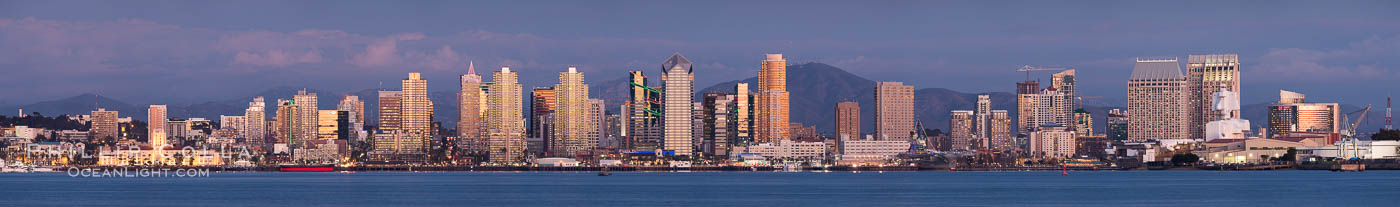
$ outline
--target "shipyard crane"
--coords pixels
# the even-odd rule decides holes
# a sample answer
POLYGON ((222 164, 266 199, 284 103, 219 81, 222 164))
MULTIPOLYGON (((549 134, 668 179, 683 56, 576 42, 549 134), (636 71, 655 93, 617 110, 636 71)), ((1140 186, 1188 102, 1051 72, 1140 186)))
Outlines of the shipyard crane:
POLYGON ((1357 140, 1355 137, 1358 126, 1365 118, 1372 106, 1368 104, 1365 108, 1345 114, 1342 121, 1344 125, 1350 124, 1347 126, 1343 126, 1344 131, 1342 133, 1342 138, 1345 139, 1341 141, 1343 145, 1340 150, 1344 156, 1354 158, 1358 157, 1359 150, 1357 144, 1357 140), (1348 120, 1352 115, 1359 113, 1357 120, 1352 121, 1348 120))
POLYGON ((1021 72, 1026 72, 1026 80, 1030 80, 1029 75, 1031 71, 1049 71, 1060 70, 1064 70, 1067 68, 1048 68, 1036 67, 1028 65, 1024 65, 1016 70, 1016 71, 1021 72))

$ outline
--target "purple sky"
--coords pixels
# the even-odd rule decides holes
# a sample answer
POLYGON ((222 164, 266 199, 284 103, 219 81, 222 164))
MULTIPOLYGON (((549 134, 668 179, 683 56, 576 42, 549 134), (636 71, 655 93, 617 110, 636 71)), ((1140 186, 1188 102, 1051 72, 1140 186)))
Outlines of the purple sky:
POLYGON ((184 1, 164 2, 116 1, 77 2, 59 1, 0 1, 0 95, 0 105, 19 105, 91 92, 137 104, 159 103, 182 104, 240 97, 278 86, 304 87, 337 92, 376 88, 381 80, 391 89, 409 72, 423 72, 433 91, 450 90, 469 59, 475 61, 479 71, 492 71, 505 64, 520 72, 526 86, 552 84, 567 65, 578 65, 592 83, 620 77, 629 69, 658 73, 661 60, 678 51, 696 63, 698 87, 755 75, 763 53, 782 52, 793 63, 816 61, 831 64, 874 80, 904 81, 921 88, 938 87, 967 92, 1011 91, 1024 74, 1012 71, 1019 65, 1079 68, 1081 96, 1103 96, 1109 104, 1122 104, 1127 78, 1135 57, 1184 57, 1189 54, 1239 53, 1243 64, 1243 97, 1246 104, 1276 100, 1278 88, 1306 93, 1311 101, 1339 102, 1356 105, 1383 104, 1385 94, 1398 94, 1400 87, 1400 1, 1217 2, 1213 1, 1159 3, 1098 1, 1072 2, 930 2, 926 1, 784 2, 543 1, 453 2, 233 1, 222 3, 184 1))

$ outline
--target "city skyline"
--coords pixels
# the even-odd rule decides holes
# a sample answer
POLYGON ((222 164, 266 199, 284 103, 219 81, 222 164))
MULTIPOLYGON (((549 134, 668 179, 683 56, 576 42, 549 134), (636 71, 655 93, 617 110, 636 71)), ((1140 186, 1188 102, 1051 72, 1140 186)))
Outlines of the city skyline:
POLYGON ((0 187, 0 201, 13 206, 77 204, 132 205, 382 206, 526 206, 547 205, 588 206, 943 206, 947 205, 1206 206, 1300 205, 1379 206, 1398 200, 1400 169, 1400 129, 1393 129, 1391 95, 1400 93, 1400 0, 1316 1, 1031 1, 1027 0, 755 1, 437 1, 294 0, 188 1, 0 0, 0 187))
MULTIPOLYGON (((440 92, 457 86, 444 77, 456 77, 471 59, 486 65, 511 65, 523 74, 520 80, 525 87, 552 85, 552 76, 538 73, 572 65, 595 75, 595 82, 623 77, 622 71, 644 69, 666 54, 682 52, 713 73, 697 73, 696 85, 702 86, 736 79, 720 75, 752 70, 752 54, 781 52, 792 56, 790 63, 817 61, 841 67, 871 79, 908 82, 923 88, 945 88, 972 93, 1013 91, 995 82, 1020 79, 1006 72, 1019 65, 1062 66, 1102 75, 1081 77, 1081 94, 1104 95, 1103 105, 1126 106, 1126 96, 1109 89, 1124 85, 1135 57, 1173 56, 1183 59, 1189 54, 1239 53, 1242 66, 1244 103, 1264 103, 1275 99, 1265 95, 1307 81, 1347 82, 1343 84, 1314 84, 1294 90, 1314 95, 1314 99, 1345 103, 1381 104, 1378 98, 1342 92, 1358 88, 1394 89, 1393 84, 1382 81, 1396 75, 1387 54, 1395 54, 1400 40, 1392 21, 1397 15, 1378 7, 1288 2, 1269 8, 1252 8, 1246 3, 1226 2, 1217 10, 1235 5, 1241 12, 1202 12, 1210 15, 1165 18, 1178 4, 1143 6, 1070 4, 1009 6, 1009 10, 1027 13, 984 19, 992 24, 972 25, 957 23, 893 7, 923 8, 959 15, 958 8, 977 7, 980 3, 953 3, 946 5, 907 2, 868 6, 867 10, 884 11, 897 22, 856 26, 817 24, 825 18, 769 16, 802 13, 756 14, 771 20, 757 25, 789 25, 799 32, 840 31, 844 28, 901 28, 928 35, 894 34, 859 35, 841 31, 825 39, 761 28, 745 35, 728 32, 751 26, 724 26, 704 32, 710 36, 662 31, 624 34, 574 28, 585 27, 646 29, 645 22, 624 19, 647 12, 590 17, 582 25, 553 28, 526 28, 472 18, 457 24, 414 15, 372 21, 393 22, 411 18, 426 19, 423 23, 381 27, 346 25, 347 20, 307 19, 277 22, 268 19, 293 14, 282 10, 270 11, 269 17, 213 20, 170 9, 60 5, 32 2, 6 3, 0 31, 9 35, 3 63, 24 79, 10 79, 0 92, 17 95, 0 98, 0 106, 14 106, 86 93, 94 93, 142 103, 190 104, 221 97, 220 93, 249 94, 279 86, 319 89, 334 93, 375 88, 379 82, 393 83, 392 75, 415 71, 423 72, 425 77, 440 77, 427 88, 440 92), (1039 30, 1021 30, 1013 26, 984 26, 1046 15, 1034 6, 1072 10, 1100 9, 1117 10, 1148 8, 1135 15, 1115 14, 1053 17, 1039 30), (593 42, 614 43, 633 52, 602 51, 588 56, 576 49, 560 49, 556 44, 599 49, 593 42), (160 82, 190 85, 176 88, 122 82, 103 78, 144 76, 160 82), (534 40, 551 43, 528 47, 552 52, 530 53, 509 46, 534 40), (86 80, 61 87, 34 87, 33 81, 54 81, 86 80), (83 41, 48 37, 84 38, 89 33, 126 34, 83 41), (160 46, 184 42, 192 46, 150 50, 139 49, 138 45, 160 46), (234 82, 255 83, 253 87, 223 88, 234 82), (915 43, 908 49, 894 49, 891 42, 915 43), (959 29, 963 34, 908 26, 959 29), (298 82, 294 77, 313 74, 317 78, 298 82), (1328 31, 1326 40, 1318 40, 1316 30, 1328 31), (709 44, 705 43, 748 42, 756 44, 709 44), (1002 35, 984 35, 1006 30, 1014 32, 1002 35), (128 87, 100 87, 119 83, 128 87), (1020 52, 997 52, 1013 48, 1020 52), (614 20, 616 25, 597 23, 614 20), (171 38, 146 39, 163 35, 171 38), (333 73, 348 70, 356 73, 333 73)), ((216 13, 236 12, 240 9, 310 4, 306 3, 238 4, 234 6, 183 5, 216 13)), ((375 4, 358 3, 310 14, 335 15, 375 4)), ((813 12, 841 12, 837 4, 790 5, 809 9, 813 12)), ((623 5, 616 9, 679 7, 684 5, 623 5)), ((855 20, 890 18, 858 11, 855 20)), ((496 12, 454 12, 469 18, 496 12)), ((498 9, 502 6, 486 3, 472 9, 498 9)), ((547 15, 526 20, 552 22, 547 15)), ((709 5, 699 6, 724 11, 737 10, 709 5)), ((583 11, 597 11, 598 6, 582 6, 583 11)), ((684 19, 676 21, 706 25, 696 20, 684 19)), ((450 8, 453 4, 422 3, 450 8)), ((544 7, 578 6, 571 3, 544 7)))

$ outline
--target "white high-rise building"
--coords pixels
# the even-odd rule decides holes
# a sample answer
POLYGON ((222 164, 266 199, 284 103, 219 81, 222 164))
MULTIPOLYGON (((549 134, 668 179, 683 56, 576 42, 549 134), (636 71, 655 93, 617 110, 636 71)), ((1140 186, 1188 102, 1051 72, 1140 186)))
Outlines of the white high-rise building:
POLYGON ((298 118, 294 123, 292 138, 290 146, 294 149, 306 147, 310 147, 317 136, 317 125, 316 121, 319 116, 317 108, 318 102, 318 97, 316 93, 309 93, 305 90, 301 90, 294 96, 295 114, 298 118))
POLYGON ((693 155, 692 141, 693 131, 692 106, 694 77, 692 63, 678 53, 669 58, 662 64, 663 76, 663 121, 663 150, 672 151, 677 155, 693 155))
POLYGON ((249 104, 248 108, 244 110, 244 115, 246 123, 246 127, 242 130, 242 134, 245 139, 244 142, 256 149, 261 149, 265 148, 266 139, 268 132, 266 120, 266 105, 264 97, 255 97, 249 104))

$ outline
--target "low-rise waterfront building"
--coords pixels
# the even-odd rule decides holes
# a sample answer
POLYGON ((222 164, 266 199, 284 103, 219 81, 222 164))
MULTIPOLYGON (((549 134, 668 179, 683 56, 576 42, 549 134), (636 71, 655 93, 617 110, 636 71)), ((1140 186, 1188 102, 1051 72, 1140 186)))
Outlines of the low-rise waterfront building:
POLYGON ((758 154, 767 159, 823 159, 826 154, 826 144, 822 142, 800 142, 783 139, 778 139, 777 142, 769 143, 763 143, 741 147, 736 146, 734 156, 738 156, 738 154, 758 154))

